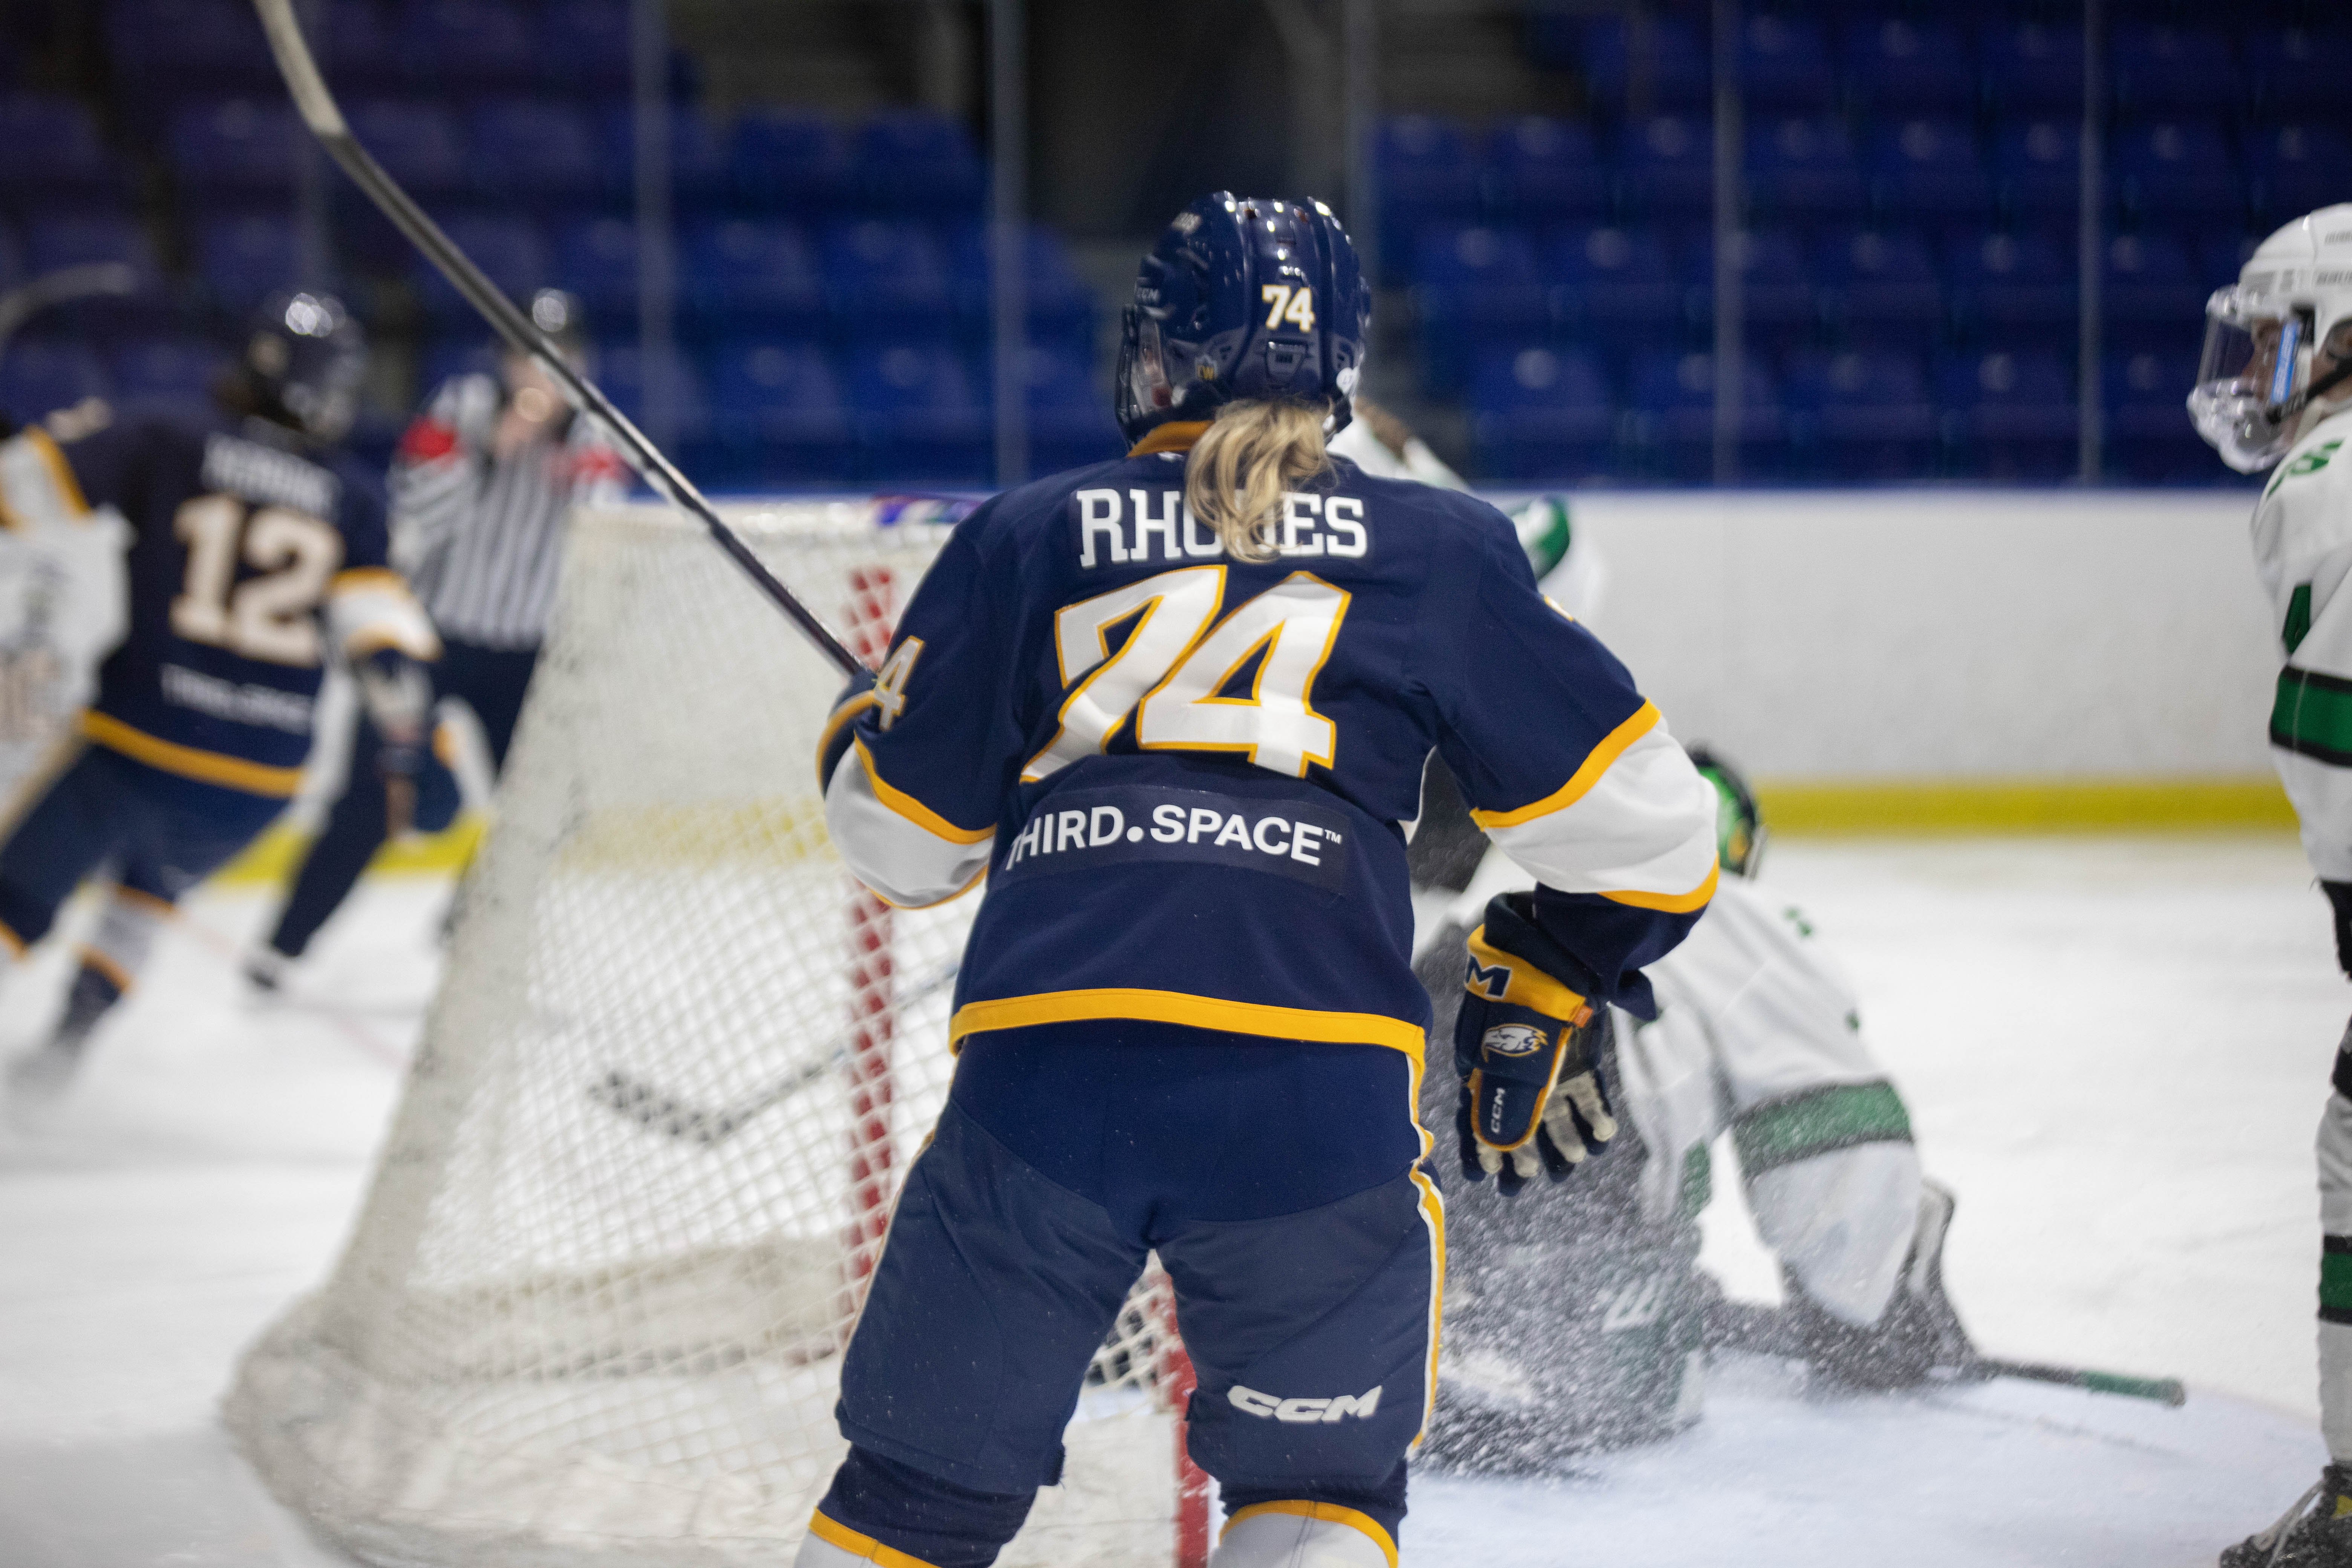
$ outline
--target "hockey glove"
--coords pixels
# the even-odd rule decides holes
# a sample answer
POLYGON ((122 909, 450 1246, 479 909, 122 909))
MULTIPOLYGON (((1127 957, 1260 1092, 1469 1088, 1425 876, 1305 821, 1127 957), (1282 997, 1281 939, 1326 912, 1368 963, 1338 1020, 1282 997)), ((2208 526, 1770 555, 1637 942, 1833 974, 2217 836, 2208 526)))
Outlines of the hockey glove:
POLYGON ((1469 935, 1465 998, 1455 1023, 1455 1063, 1463 1083, 1457 1112, 1464 1174, 1474 1183, 1494 1174, 1502 1195, 1515 1195, 1540 1168, 1553 1183, 1564 1180, 1590 1157, 1603 1152, 1617 1133, 1600 1066, 1608 1036, 1609 1014, 1560 978, 1581 968, 1534 923, 1532 894, 1512 892, 1489 901, 1483 924, 1469 935))

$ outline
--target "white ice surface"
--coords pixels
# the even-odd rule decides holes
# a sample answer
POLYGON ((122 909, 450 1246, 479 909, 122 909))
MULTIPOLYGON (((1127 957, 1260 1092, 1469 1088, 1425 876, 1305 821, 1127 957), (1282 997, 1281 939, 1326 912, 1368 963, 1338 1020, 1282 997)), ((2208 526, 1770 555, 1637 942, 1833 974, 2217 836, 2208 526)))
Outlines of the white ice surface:
MULTIPOLYGON (((2199 1563, 2285 1506, 2315 1473, 2311 1318, 2317 1230, 2308 1147, 2350 994, 2335 974, 2326 910, 2289 837, 1776 844, 1765 884, 1805 910, 1856 977, 1867 1029, 1911 1102, 1927 1165, 1961 1196, 1948 1261, 1954 1297, 1979 1342, 1997 1353, 2186 1377, 2194 1393, 2183 1411, 2011 1382, 1909 1398, 1810 1398, 1780 1367, 1742 1361, 1718 1371, 1704 1423, 1672 1444, 1590 1459, 1545 1480, 1417 1479, 1405 1558, 1423 1567, 1478 1564, 2028 1565, 2137 1568, 2199 1563)), ((250 892, 205 891, 106 1033, 75 1096, 38 1131, 0 1131, 0 1565, 9 1568, 335 1564, 266 1499, 218 1434, 212 1413, 235 1353, 291 1294, 316 1279, 338 1248, 433 984, 440 886, 405 879, 369 884, 299 971, 297 1002, 258 1010, 242 1002, 229 959, 269 910, 250 892)), ((66 970, 57 943, 0 983, 0 1055, 24 1048, 45 1029, 66 970)), ((1772 1279, 1723 1179, 1706 1253, 1737 1294, 1769 1296, 1772 1279)))

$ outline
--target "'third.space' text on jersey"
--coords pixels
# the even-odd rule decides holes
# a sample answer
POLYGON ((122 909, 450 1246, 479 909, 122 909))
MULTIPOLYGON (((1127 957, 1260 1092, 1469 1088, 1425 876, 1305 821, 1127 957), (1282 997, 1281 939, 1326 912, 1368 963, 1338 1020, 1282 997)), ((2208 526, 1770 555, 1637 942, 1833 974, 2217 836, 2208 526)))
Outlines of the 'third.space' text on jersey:
POLYGON ((1671 946, 1707 899, 1714 881, 1713 795, 1613 657, 1540 596, 1508 521, 1473 497, 1366 477, 1345 462, 1286 504, 1272 562, 1234 560, 1182 505, 1183 458, 1148 442, 1135 456, 1006 492, 961 523, 906 610, 875 689, 844 705, 854 741, 828 779, 828 820, 839 849, 867 887, 900 905, 933 904, 991 875, 959 982, 953 1034, 1083 1018, 1142 1017, 1278 1038, 1390 1044, 1418 1054, 1429 1008, 1409 969, 1412 923, 1403 848, 1429 752, 1443 752, 1493 838, 1552 889, 1549 923, 1589 971, 1593 994, 1648 1005, 1638 966, 1671 946))

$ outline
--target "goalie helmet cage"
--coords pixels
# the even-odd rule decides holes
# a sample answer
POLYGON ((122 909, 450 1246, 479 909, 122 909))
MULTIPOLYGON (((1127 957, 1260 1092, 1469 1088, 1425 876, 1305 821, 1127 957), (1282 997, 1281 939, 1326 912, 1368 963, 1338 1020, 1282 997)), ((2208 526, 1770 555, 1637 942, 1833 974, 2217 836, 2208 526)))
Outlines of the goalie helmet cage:
MULTIPOLYGON (((845 1448, 833 1422, 840 1361, 902 1176, 946 1099, 949 985, 974 902, 893 910, 854 884, 827 842, 812 758, 839 678, 677 512, 644 505, 582 512, 573 521, 558 609, 409 1080, 346 1250, 322 1288, 294 1303, 246 1353, 226 1403, 226 1421, 268 1486, 324 1536, 373 1563, 464 1568, 691 1568, 786 1563, 845 1448)), ((1068 1433, 1065 1484, 1045 1489, 1004 1564, 1198 1564, 1207 1553, 1208 1483, 1184 1458, 1179 1415, 1192 1387, 1164 1274, 1150 1268, 1097 1357, 1068 1433)), ((730 520, 805 602, 833 614, 868 658, 947 531, 921 508, 816 502, 732 510, 730 520)))

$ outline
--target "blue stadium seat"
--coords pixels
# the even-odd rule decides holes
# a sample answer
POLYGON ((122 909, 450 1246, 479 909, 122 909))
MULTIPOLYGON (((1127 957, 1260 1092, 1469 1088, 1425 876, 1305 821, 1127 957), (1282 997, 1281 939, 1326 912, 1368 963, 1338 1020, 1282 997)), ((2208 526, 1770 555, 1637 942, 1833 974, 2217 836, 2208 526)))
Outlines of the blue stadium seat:
POLYGON ((2230 33, 2222 29, 2122 21, 2114 27, 2109 48, 2113 87, 2118 106, 2126 113, 2140 116, 2220 116, 2235 110, 2243 93, 2230 33))
POLYGON ((2184 403, 2195 381, 2199 357, 2195 350, 2163 352, 2143 350, 2108 354, 2102 368, 2105 453, 2109 472, 2140 483, 2220 483, 2235 478, 2194 430, 2184 403))
POLYGON ((1479 207, 1480 173, 1459 125, 1432 116, 1405 116, 1385 120, 1375 132, 1373 159, 1381 194, 1381 222, 1382 254, 1392 281, 1409 281, 1401 268, 1413 256, 1419 232, 1429 226, 1474 222, 1479 207))
MULTIPOLYGON (((1634 363, 1631 422, 1645 476, 1685 483, 1706 483, 1714 475, 1716 370, 1712 354, 1658 353, 1642 355, 1634 363)), ((1771 479, 1786 471, 1788 453, 1787 423, 1775 383, 1759 355, 1745 354, 1741 361, 1738 460, 1742 480, 1771 479)))
POLYGON ((541 71, 538 44, 528 13, 493 0, 411 0, 400 20, 399 48, 408 80, 417 91, 521 91, 535 86, 541 71))
POLYGON ((2275 226, 2313 209, 2352 196, 2352 140, 2337 128, 2321 125, 2294 124, 2247 132, 2242 142, 2253 207, 2265 226, 2275 226))
POLYGON ((24 279, 26 268, 23 248, 14 226, 0 220, 0 288, 15 287, 24 279))
POLYGON ((1579 122, 1539 116, 1517 116, 1496 123, 1488 139, 1487 205, 1495 215, 1537 224, 1568 218, 1596 220, 1606 215, 1611 195, 1608 171, 1599 157, 1591 129, 1579 122))
POLYGON ((1661 115, 1625 126, 1620 139, 1618 161, 1625 205, 1654 219, 1699 218, 1712 209, 1714 183, 1712 125, 1704 120, 1676 115, 1661 115))
MULTIPOLYGON (((441 225, 448 236, 510 300, 527 300, 533 290, 550 282, 544 248, 536 225, 524 216, 453 216, 441 225)), ((445 325, 474 322, 475 313, 430 262, 418 256, 412 263, 411 276, 430 317, 445 325)))
POLYGON ((88 345, 74 342, 35 338, 14 341, 0 358, 0 415, 21 426, 58 410, 71 407, 89 397, 107 397, 110 390, 101 362, 88 345))
POLYGON ((2352 31, 2339 26, 2318 30, 2294 28, 2257 31, 2248 37, 2246 50, 2248 85, 2255 112, 2268 121, 2325 120, 2341 113, 2346 83, 2352 80, 2352 31))
POLYGON ((728 156, 731 180, 739 199, 755 211, 779 213, 804 219, 831 216, 851 203, 855 191, 848 142, 838 124, 814 112, 767 109, 739 115, 730 140, 728 156))
POLYGON ((1706 38, 1696 26, 1684 19, 1654 16, 1648 20, 1646 58, 1636 58, 1626 22, 1615 19, 1590 21, 1538 11, 1536 15, 1536 45, 1558 64, 1580 63, 1588 88, 1594 98, 1625 114, 1662 111, 1705 111, 1711 103, 1711 56, 1706 38))
POLYGON ((2210 121, 2162 121, 2122 133, 2116 151, 2116 168, 2126 206, 2137 216, 2164 219, 2185 218, 2224 224, 2232 228, 2242 226, 2246 214, 2246 188, 2221 129, 2210 121))
POLYGON ((1994 210, 1994 187, 1973 133, 1966 124, 1955 120, 1916 119, 1879 127, 1870 143, 1869 165, 1874 204, 1883 217, 1894 221, 1942 223, 1957 219, 1988 220, 1994 210))
MULTIPOLYGON (((502 348, 495 340, 486 340, 478 330, 469 331, 461 322, 450 335, 432 341, 424 353, 418 374, 418 386, 427 396, 457 375, 499 374, 502 348)), ((600 359, 596 374, 600 384, 617 399, 618 395, 604 379, 605 373, 600 359)))
MULTIPOLYGON (((1743 284, 1742 321, 1747 342, 1759 349, 1780 353, 1812 340, 1822 321, 1814 279, 1795 235, 1784 230, 1760 230, 1741 234, 1738 254, 1743 284)), ((1685 255, 1685 279, 1688 291, 1688 314, 1695 323, 1712 322, 1714 315, 1715 248, 1711 234, 1692 244, 1685 255)))
POLYGON ((1547 290, 1538 273, 1533 245, 1520 230, 1472 226, 1427 229, 1421 236, 1414 265, 1424 384, 1433 392, 1450 395, 1464 385, 1473 357, 1484 345, 1498 342, 1516 346, 1542 339, 1550 321, 1547 290))
MULTIPOLYGON (((719 130, 708 115, 692 104, 671 104, 667 125, 672 205, 675 215, 689 219, 723 211, 729 204, 732 190, 725 146, 719 130)), ((602 195, 607 205, 617 209, 634 205, 635 172, 635 110, 626 102, 607 105, 596 116, 596 133, 603 174, 602 195)))
POLYGON ((289 102, 282 96, 275 100, 235 99, 184 108, 173 115, 169 131, 169 145, 179 188, 197 213, 213 209, 222 199, 290 206, 296 196, 299 160, 306 133, 289 102))
POLYGON ((1905 116, 1969 116, 1976 109, 1980 90, 1974 54, 1956 26, 1945 22, 1919 22, 1886 17, 1849 21, 1843 29, 1843 62, 1849 92, 1859 103, 1880 113, 1905 116))
POLYGON ((204 225, 197 238, 201 274, 212 300, 233 315, 241 316, 272 292, 307 280, 314 287, 330 286, 327 279, 302 279, 301 239, 297 221, 286 216, 255 214, 215 218, 204 225))
POLYGON ((1946 255, 1946 274, 1962 331, 1987 347, 2036 347, 2045 345, 2053 332, 2074 331, 2077 320, 2078 270, 2045 239, 2035 234, 1990 235, 1955 240, 1946 255))
POLYGON ((2081 116, 2084 77, 2083 35, 2079 22, 2023 22, 1993 24, 1985 27, 1980 45, 1983 78, 1991 96, 2006 113, 2022 116, 2081 116))
POLYGON ((856 175, 861 194, 870 210, 940 221, 978 212, 982 205, 986 184, 984 167, 961 122, 931 110, 905 110, 877 114, 858 129, 856 143, 856 175))
POLYGON ((2196 242, 2194 256, 2200 284, 2208 290, 2233 285, 2238 281, 2243 266, 2260 241, 2257 236, 2247 234, 2215 233, 2203 236, 2196 242))
POLYGON ((1087 356, 1065 351, 1033 347, 1025 358, 1025 405, 1031 475, 1040 475, 1117 458, 1127 445, 1112 416, 1108 392, 1097 385, 1087 356))
POLYGON ((810 343, 753 340, 729 343, 715 357, 711 381, 719 437, 728 449, 730 470, 737 482, 759 484, 844 481, 853 474, 852 423, 834 368, 822 350, 810 343))
POLYGON ((120 101, 130 115, 141 123, 155 124, 171 101, 195 88, 207 96, 267 89, 281 86, 253 6, 232 0, 115 0, 107 10, 107 55, 115 75, 120 101))
POLYGON ((680 300, 689 324, 709 336, 740 329, 762 335, 813 337, 821 331, 824 317, 824 289, 814 249, 798 226, 777 221, 736 219, 707 223, 688 230, 680 249, 680 300))
POLYGON ((483 196, 542 210, 579 205, 598 196, 604 176, 598 161, 595 140, 583 114, 566 105, 530 98, 490 99, 477 105, 467 119, 474 190, 483 196))
POLYGON ((1786 220, 1858 218, 1865 206, 1867 191, 1850 138, 1840 121, 1825 119, 1789 118, 1755 124, 1748 132, 1745 162, 1749 190, 1759 203, 1786 220))
POLYGON ((608 95, 627 92, 633 81, 633 43, 630 7, 626 0, 553 0, 547 9, 538 33, 541 82, 551 89, 585 95, 608 95))
POLYGON ((123 403, 150 402, 188 406, 203 405, 208 399, 212 383, 229 364, 229 355, 217 344, 195 339, 177 337, 141 341, 122 347, 112 359, 112 379, 115 396, 123 403))
POLYGON ((628 331, 638 318, 638 232, 633 221, 608 216, 576 219, 555 227, 552 237, 552 282, 580 297, 593 331, 606 335, 628 331))
POLYGON ((1918 357, 1887 350, 1800 353, 1790 358, 1783 384, 1792 430, 1805 463, 1816 477, 1843 479, 1917 479, 1934 474, 1939 422, 1927 396, 1918 357))
POLYGON ((418 199, 447 195, 464 189, 467 181, 467 148, 458 121, 449 110, 436 103, 379 99, 360 102, 350 109, 349 117, 354 134, 396 182, 418 199))
POLYGON ((1495 479, 1571 480, 1614 471, 1619 419, 1611 390, 1597 360, 1588 353, 1539 347, 1489 349, 1473 372, 1470 393, 1473 439, 1482 477, 1495 479))
POLYGON ((1825 237, 1816 247, 1817 272, 1824 287, 1826 314, 1844 342, 1851 346, 1884 346, 1919 350, 1932 347, 1946 331, 1949 315, 1940 277, 1926 245, 1915 232, 1867 231, 1825 237))
POLYGON ((2024 219, 2077 212, 2081 195, 2080 124, 2044 119, 2005 125, 1996 134, 1994 162, 2000 199, 2005 210, 2024 219))
MULTIPOLYGON (((1082 361, 1091 357, 1097 310, 1093 291, 1084 280, 1060 236, 1049 228, 1033 226, 1024 236, 1022 269, 1024 328, 1031 342, 1057 351, 1067 350, 1082 361)), ((988 227, 971 223, 950 230, 948 261, 958 312, 969 338, 986 339, 993 318, 992 289, 994 269, 988 227)))
POLYGON ((2203 309, 2209 290, 2201 285, 2200 272, 2180 242, 2164 234, 2117 236, 2108 242, 2103 292, 2106 342, 2118 349, 2168 349, 2196 346, 2203 334, 2203 309))
POLYGON ((821 243, 821 258, 830 311, 838 332, 845 338, 947 337, 954 323, 955 301, 941 247, 925 225, 870 219, 836 224, 825 231, 821 243))
POLYGON ((1951 356, 1938 366, 1935 384, 1955 468, 1983 479, 2051 483, 2078 471, 2079 405, 2073 379, 2053 353, 1998 352, 1951 356))
POLYGON ((1553 315, 1571 336, 1612 348, 1654 348, 1682 333, 1686 322, 1684 291, 1667 246, 1654 230, 1599 226, 1559 230, 1547 238, 1538 262, 1552 289, 1553 315))
POLYGON ((397 38, 382 7, 371 0, 329 0, 315 8, 315 26, 305 16, 309 40, 324 75, 339 96, 397 91, 402 76, 397 38))
POLYGON ((717 443, 712 438, 712 411, 702 378, 690 358, 675 348, 649 362, 638 343, 622 339, 599 344, 590 367, 598 384, 632 422, 646 427, 648 386, 657 384, 665 390, 672 420, 673 457, 697 482, 727 483, 717 443), (657 368, 657 376, 647 375, 648 363, 657 368))
POLYGON ((1739 68, 1745 101, 1753 110, 1767 114, 1814 115, 1832 109, 1837 89, 1825 29, 1815 20, 1766 14, 1748 16, 1742 30, 1739 68))
POLYGON ((869 482, 919 481, 956 483, 984 483, 993 464, 991 425, 960 357, 946 344, 903 343, 870 345, 852 354, 850 378, 860 477, 869 482))
POLYGON ((104 147, 89 110, 78 100, 57 95, 14 92, 0 96, 0 147, 39 150, 38 156, 16 155, 0 159, 0 195, 17 203, 44 204, 58 200, 119 196, 124 192, 121 174, 104 147))
POLYGON ((134 268, 138 289, 132 297, 84 300, 55 309, 39 319, 41 331, 71 331, 110 341, 159 329, 172 317, 171 300, 163 291, 154 251, 143 226, 121 213, 93 210, 37 213, 26 222, 25 266, 26 276, 37 276, 67 267, 94 262, 121 262, 134 268))

